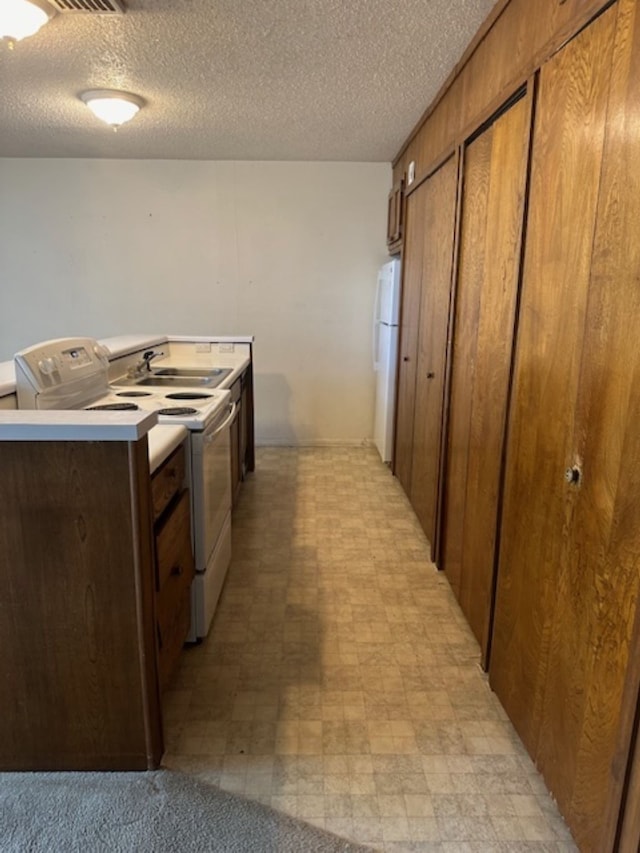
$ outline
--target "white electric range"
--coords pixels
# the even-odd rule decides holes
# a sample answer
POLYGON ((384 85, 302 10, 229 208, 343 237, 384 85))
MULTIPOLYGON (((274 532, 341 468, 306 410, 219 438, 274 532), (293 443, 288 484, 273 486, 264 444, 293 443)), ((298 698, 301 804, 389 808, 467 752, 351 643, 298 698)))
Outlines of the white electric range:
POLYGON ((39 343, 15 355, 15 366, 18 409, 75 409, 117 411, 145 410, 157 412, 159 424, 173 423, 185 426, 189 430, 192 527, 196 573, 192 589, 192 620, 189 640, 194 641, 207 635, 225 578, 231 555, 231 475, 229 427, 236 413, 228 390, 181 387, 177 382, 169 388, 152 386, 108 385, 108 351, 95 340, 88 338, 66 338, 39 343))

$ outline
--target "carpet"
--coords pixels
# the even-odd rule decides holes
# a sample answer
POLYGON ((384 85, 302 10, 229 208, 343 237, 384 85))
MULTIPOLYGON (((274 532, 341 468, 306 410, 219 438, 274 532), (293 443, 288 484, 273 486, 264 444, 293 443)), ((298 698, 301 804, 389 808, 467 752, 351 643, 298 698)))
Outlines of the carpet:
POLYGON ((0 773, 0 850, 4 853, 53 853, 60 851, 127 853, 192 853, 320 853, 371 853, 371 849, 345 840, 258 803, 223 791, 214 786, 178 772, 161 770, 145 773, 0 773))

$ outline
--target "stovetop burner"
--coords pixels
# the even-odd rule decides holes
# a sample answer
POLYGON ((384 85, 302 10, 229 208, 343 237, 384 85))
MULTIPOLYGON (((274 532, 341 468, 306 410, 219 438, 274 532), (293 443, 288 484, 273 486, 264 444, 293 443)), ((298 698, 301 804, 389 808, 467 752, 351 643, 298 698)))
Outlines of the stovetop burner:
POLYGON ((129 411, 138 410, 139 407, 133 403, 122 402, 124 403, 115 403, 103 404, 89 407, 85 410, 92 411, 110 410, 117 411, 129 411))
POLYGON ((211 398, 212 395, 206 393, 192 392, 176 392, 165 395, 167 399, 178 400, 193 400, 206 399, 211 398))
POLYGON ((138 391, 132 390, 134 391, 128 391, 118 392, 115 396, 128 398, 143 397, 147 397, 152 396, 152 392, 142 391, 138 391))
POLYGON ((158 410, 158 415, 179 416, 196 414, 197 410, 191 407, 180 407, 176 406, 176 407, 163 408, 158 410))

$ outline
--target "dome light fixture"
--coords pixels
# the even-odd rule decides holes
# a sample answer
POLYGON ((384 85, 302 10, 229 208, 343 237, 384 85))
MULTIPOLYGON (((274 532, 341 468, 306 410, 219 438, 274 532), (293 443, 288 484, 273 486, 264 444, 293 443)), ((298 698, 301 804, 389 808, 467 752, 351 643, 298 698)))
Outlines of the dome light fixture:
POLYGON ((128 92, 104 89, 83 91, 79 97, 97 117, 115 129, 126 122, 133 118, 145 103, 144 99, 137 95, 128 92))
POLYGON ((0 5, 0 38, 8 41, 9 47, 13 48, 14 43, 34 34, 55 14, 54 9, 44 0, 1 0, 0 5))

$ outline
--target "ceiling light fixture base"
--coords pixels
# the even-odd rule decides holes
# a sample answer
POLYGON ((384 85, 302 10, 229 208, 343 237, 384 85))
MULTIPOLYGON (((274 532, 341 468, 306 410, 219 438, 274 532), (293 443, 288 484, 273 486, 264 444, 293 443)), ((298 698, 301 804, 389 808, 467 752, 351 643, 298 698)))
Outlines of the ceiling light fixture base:
POLYGON ((118 127, 133 118, 146 103, 143 98, 130 92, 106 89, 92 89, 80 93, 79 97, 97 117, 114 128, 118 127))
POLYGON ((34 34, 57 13, 45 0, 1 0, 0 5, 0 40, 8 43, 9 49, 13 49, 15 43, 34 34))

